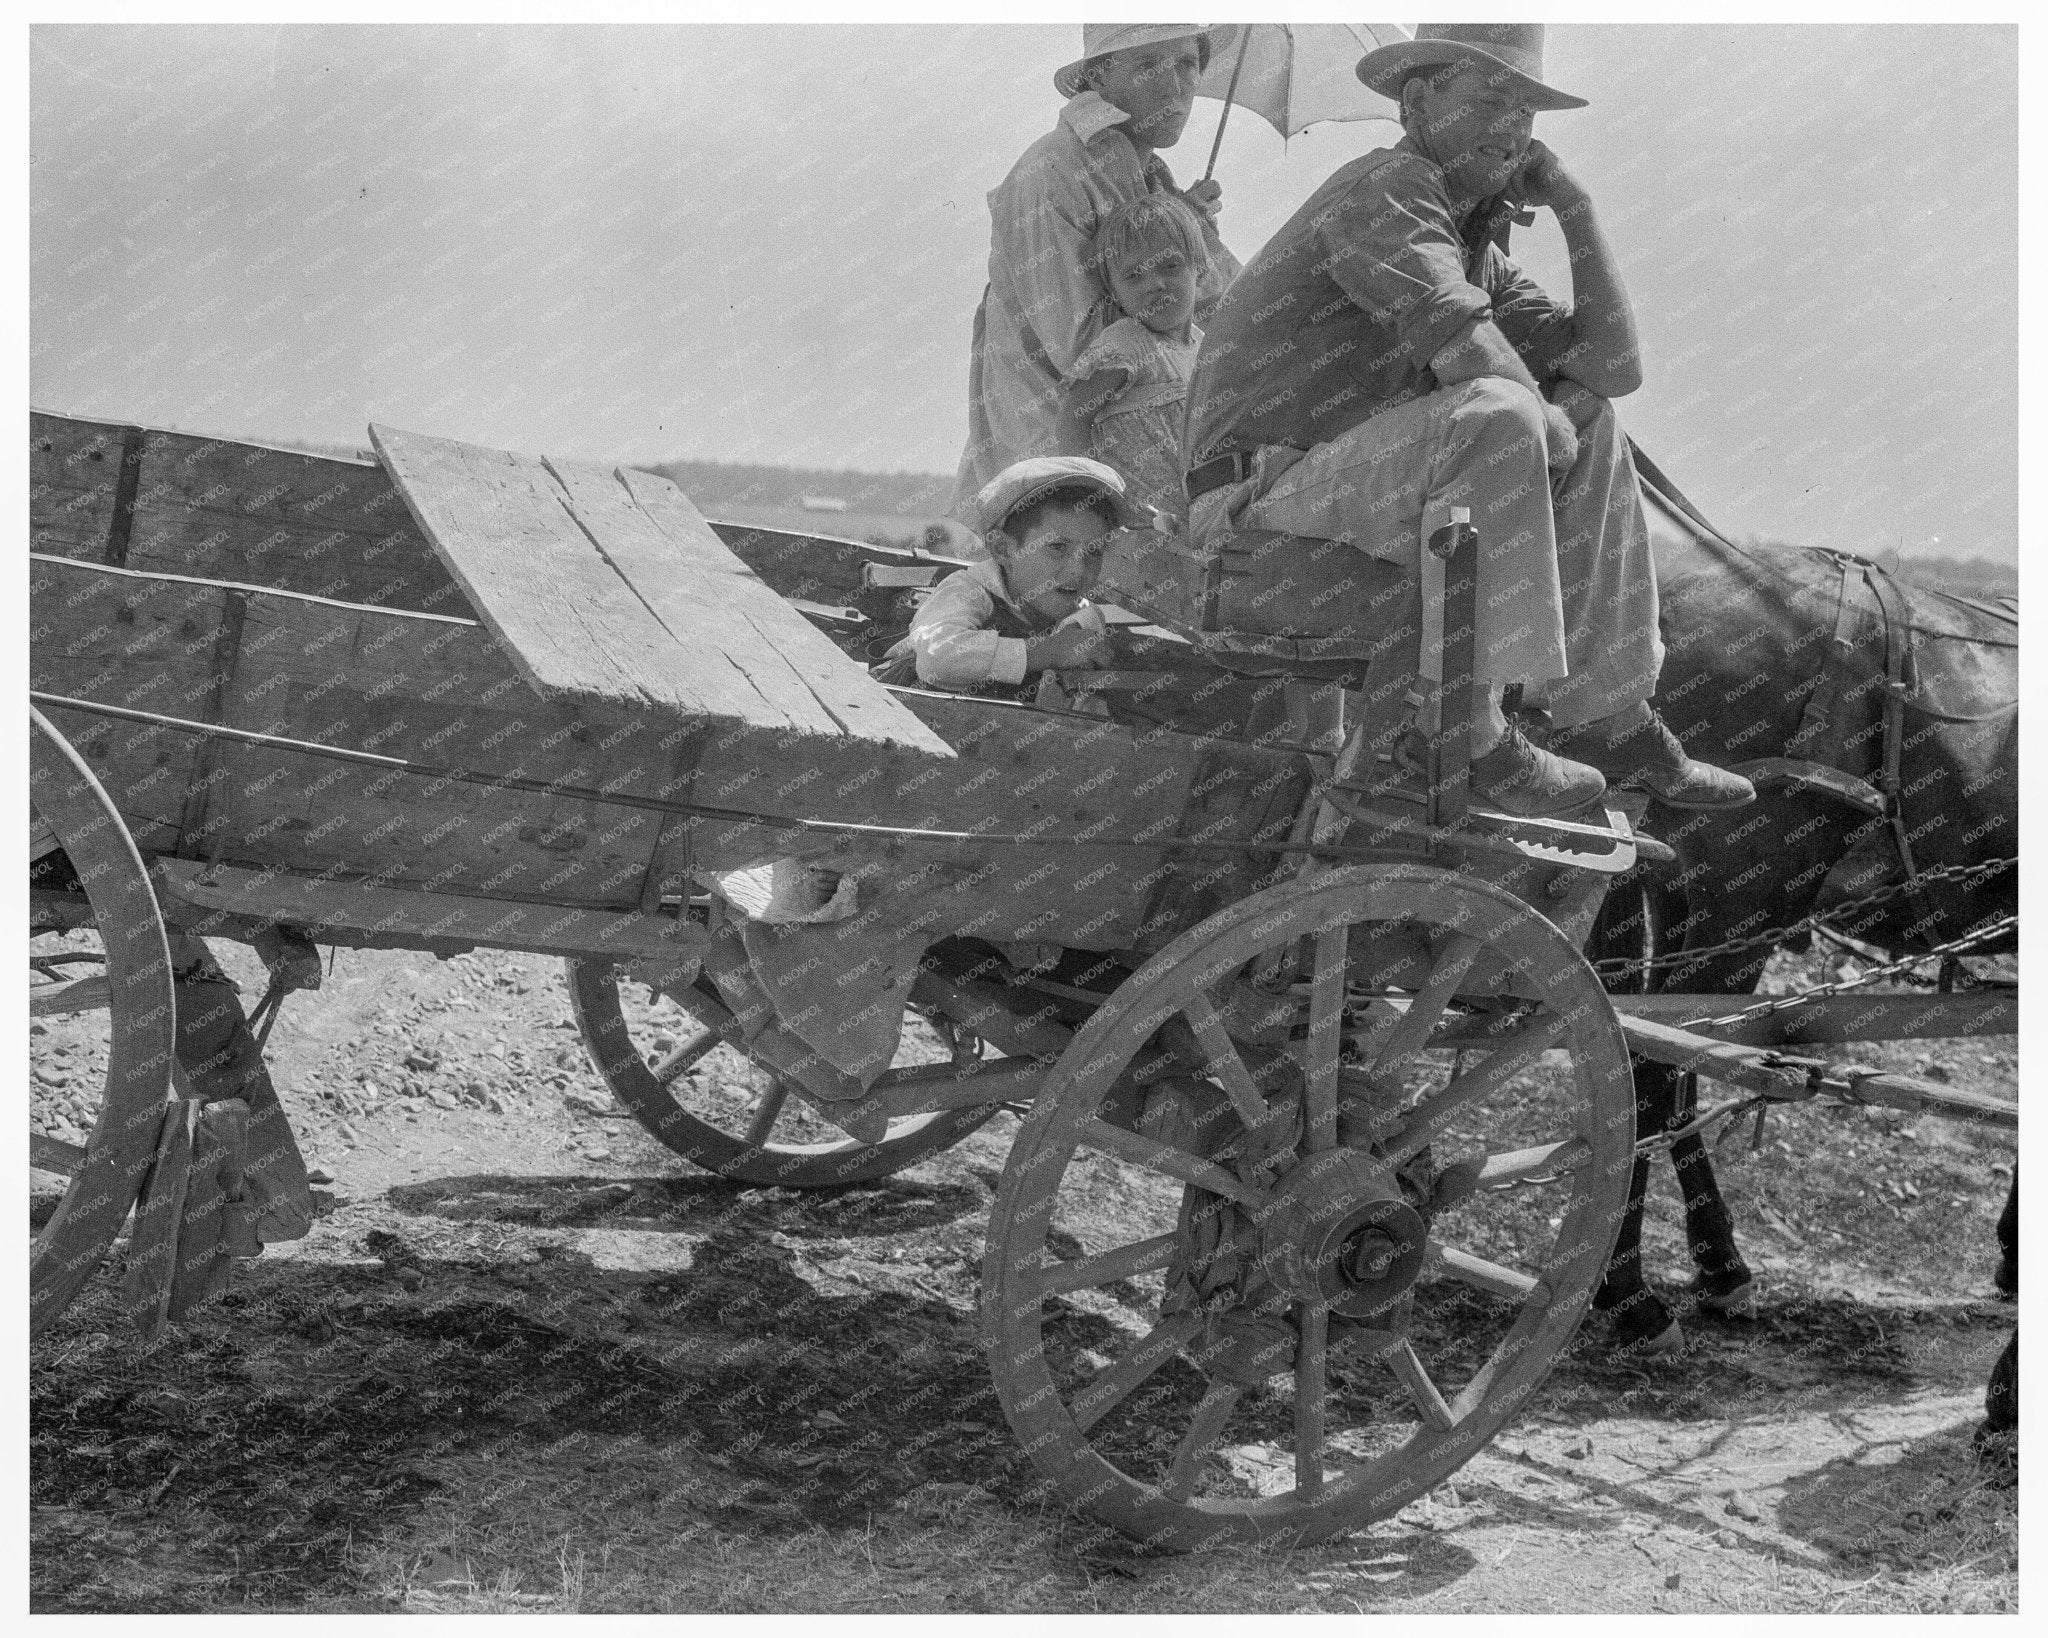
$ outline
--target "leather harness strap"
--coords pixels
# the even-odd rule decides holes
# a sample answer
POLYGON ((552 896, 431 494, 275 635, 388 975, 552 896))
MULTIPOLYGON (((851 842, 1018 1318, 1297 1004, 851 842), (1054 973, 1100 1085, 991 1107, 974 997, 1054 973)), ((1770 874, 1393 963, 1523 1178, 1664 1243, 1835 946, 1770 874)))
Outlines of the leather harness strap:
POLYGON ((1251 473, 1251 456, 1233 451, 1216 456, 1189 469, 1186 474, 1185 489, 1190 502, 1213 490, 1243 481, 1251 473))
POLYGON ((1932 936, 1933 912, 1918 877, 1904 811, 1901 773, 1905 703, 1918 693, 1917 668, 1912 646, 1912 631, 1897 584, 1884 569, 1865 564, 1864 575, 1878 602, 1884 624, 1885 658, 1882 766, 1875 782, 1885 799, 1890 829, 1906 880, 1909 900, 1922 929, 1932 936))
MULTIPOLYGON (((1875 686, 1881 690, 1881 705, 1875 729, 1879 742, 1869 760, 1877 764, 1867 777, 1882 801, 1882 812, 1904 875, 1910 904, 1918 921, 1931 930, 1933 913, 1918 874, 1904 810, 1901 774, 1905 703, 1918 692, 1917 666, 1912 645, 1912 629, 1897 582, 1882 567, 1852 554, 1836 552, 1841 575, 1834 632, 1819 676, 1788 749, 1799 757, 1846 773, 1852 735, 1843 717, 1849 700, 1875 686), (1864 622, 1856 594, 1858 582, 1868 585, 1875 601, 1884 653, 1883 675, 1859 682, 1853 662, 1864 622)), ((1851 804, 1867 810, 1865 802, 1844 796, 1851 804)), ((1873 730, 1854 733, 1859 741, 1873 730)))
MULTIPOLYGON (((1904 873, 1913 914, 1925 925, 1932 918, 1916 868, 1903 809, 1901 770, 1905 702, 1918 693, 1917 664, 1912 644, 1912 629, 1895 581, 1886 570, 1852 553, 1829 552, 1842 568, 1834 635, 1820 675, 1787 750, 1795 755, 1736 765, 1767 776, 1774 774, 1826 794, 1859 810, 1884 816, 1904 873), (1850 668, 1857 617, 1853 587, 1859 576, 1871 586, 1884 627, 1885 667, 1880 754, 1869 784, 1844 768, 1846 746, 1836 716, 1853 673, 1850 668)), ((1630 452, 1641 478, 1711 539, 1733 547, 1631 439, 1630 452)), ((2017 600, 2000 596, 2006 616, 2017 622, 2017 600)), ((2000 611, 1967 598, 1958 600, 1997 615, 2000 611)))
POLYGON ((1799 724, 1787 746, 1788 752, 1830 766, 1843 767, 1847 752, 1846 735, 1838 717, 1844 694, 1855 682, 1853 663, 1861 617, 1854 593, 1859 567, 1853 560, 1837 558, 1840 574, 1835 626, 1813 691, 1808 699, 1799 724))

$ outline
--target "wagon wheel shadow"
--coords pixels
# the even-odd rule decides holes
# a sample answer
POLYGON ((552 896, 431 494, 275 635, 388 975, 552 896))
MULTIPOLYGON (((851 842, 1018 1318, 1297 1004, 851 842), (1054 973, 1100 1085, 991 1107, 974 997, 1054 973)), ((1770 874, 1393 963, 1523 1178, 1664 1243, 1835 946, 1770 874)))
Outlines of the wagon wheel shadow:
POLYGON ((466 1174, 395 1185, 386 1190, 385 1202, 408 1215, 448 1220, 552 1228, 604 1227, 638 1232, 699 1234, 725 1226, 780 1232, 800 1238, 832 1239, 915 1232, 986 1215, 987 1196, 965 1185, 927 1184, 895 1177, 879 1184, 801 1190, 762 1188, 711 1176, 618 1179, 571 1175, 466 1174))
MULTIPOLYGON (((544 1510, 594 1484, 616 1505, 629 1479, 646 1486, 634 1503, 672 1515, 679 1533, 707 1524, 760 1535, 859 1525, 902 1502, 920 1510, 972 1507, 1017 1517, 1037 1512, 1032 1471, 995 1402, 975 1317, 967 1303, 886 1290, 820 1290, 802 1271, 791 1239, 730 1223, 705 1237, 689 1270, 659 1276, 605 1271, 576 1256, 544 1261, 531 1283, 510 1286, 488 1268, 411 1254, 385 1267, 302 1258, 248 1268, 225 1299, 146 1346, 121 1319, 116 1281, 99 1280, 39 1345, 32 1411, 32 1501, 49 1518, 116 1516, 144 1501, 205 1546, 193 1574, 278 1597, 347 1594, 356 1543, 400 1539, 437 1491, 460 1502, 478 1484, 534 1497, 544 1510)), ((43 1608, 128 1608, 98 1568, 45 1560, 37 1574, 43 1608)))
POLYGON ((1946 1335, 1958 1327, 1996 1324, 1997 1315, 1960 1317, 1952 1311, 1887 1308, 1829 1294, 1766 1295, 1752 1319, 1732 1319, 1703 1312, 1683 1314, 1688 1345, 1682 1356, 1629 1356, 1612 1348, 1600 1314, 1590 1314, 1545 1379, 1541 1404, 1569 1422, 1617 1415, 1688 1422, 1721 1420, 1759 1410, 1851 1411, 1869 1404, 1875 1396, 1896 1396, 1939 1384, 1946 1379, 1919 1358, 1913 1334, 1918 1329, 1946 1335))
POLYGON ((1777 1510, 1778 1526, 1839 1562, 1910 1572, 1947 1566, 1995 1547, 1997 1536, 2016 1529, 2017 1490, 1988 1476, 1976 1460, 1971 1435, 1979 1417, 1973 1407, 1954 1424, 1912 1440, 1891 1443, 1874 1437, 1864 1451, 1834 1460, 1791 1481, 1777 1510))

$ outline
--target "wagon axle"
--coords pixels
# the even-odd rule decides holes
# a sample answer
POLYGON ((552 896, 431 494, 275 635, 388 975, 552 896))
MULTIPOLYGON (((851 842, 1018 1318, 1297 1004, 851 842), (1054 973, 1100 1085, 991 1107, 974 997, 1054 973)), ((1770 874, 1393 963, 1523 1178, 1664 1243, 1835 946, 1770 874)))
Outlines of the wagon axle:
POLYGON ((1391 1169, 1359 1148, 1336 1148, 1317 1153, 1291 1170, 1275 1189, 1266 1207, 1256 1214, 1259 1263, 1268 1280, 1297 1300, 1328 1308, 1334 1315, 1359 1321, 1382 1313, 1402 1297, 1423 1271, 1428 1231, 1423 1218, 1403 1199, 1391 1169))

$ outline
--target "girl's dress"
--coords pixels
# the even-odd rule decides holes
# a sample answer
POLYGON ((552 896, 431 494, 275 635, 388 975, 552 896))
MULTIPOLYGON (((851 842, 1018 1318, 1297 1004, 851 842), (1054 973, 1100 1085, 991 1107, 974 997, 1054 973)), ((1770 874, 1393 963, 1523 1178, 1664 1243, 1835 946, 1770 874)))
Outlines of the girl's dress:
POLYGON ((1184 490, 1183 426, 1187 389, 1202 331, 1192 325, 1185 343, 1160 335, 1127 316, 1110 325, 1080 357, 1066 378, 1070 389, 1103 370, 1118 369, 1128 373, 1128 382, 1115 398, 1095 412, 1090 453, 1122 474, 1134 499, 1180 520, 1186 517, 1188 505, 1184 490))

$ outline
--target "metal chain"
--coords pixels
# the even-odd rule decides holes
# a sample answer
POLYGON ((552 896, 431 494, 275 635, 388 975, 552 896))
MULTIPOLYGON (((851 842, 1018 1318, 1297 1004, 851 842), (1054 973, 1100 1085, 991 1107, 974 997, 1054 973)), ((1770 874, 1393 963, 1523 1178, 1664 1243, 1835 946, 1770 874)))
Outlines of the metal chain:
POLYGON ((1753 1110, 1759 1116, 1757 1137, 1761 1138, 1761 1116, 1770 1103, 1785 1100, 1773 1098, 1766 1094, 1756 1093, 1715 1106, 1700 1113, 1683 1125, 1650 1135, 1637 1141, 1633 1152, 1638 1157, 1655 1154, 1671 1148, 1681 1141, 1724 1121, 1731 1125, 1753 1110))
POLYGON ((1888 885, 1823 912, 1816 912, 1791 925, 1768 928, 1758 934, 1730 939, 1710 946, 1643 958, 1609 958, 1593 963, 1594 970, 1603 980, 1644 973, 1658 968, 1691 964, 1724 955, 1779 945, 1838 919, 1908 894, 1929 883, 1987 876, 2019 864, 2017 855, 1971 864, 1942 866, 1917 873, 1910 881, 1888 885))
MULTIPOLYGON (((1770 999, 1742 1010, 1687 1026, 1694 1029, 1712 1030, 1732 1026, 1753 1018, 1798 1007, 1820 997, 1852 991, 1880 981, 1924 961, 1963 953, 2017 926, 2018 917, 2010 913, 1928 951, 1882 963, 1856 978, 1839 980, 1770 999)), ((1757 1120, 1751 1148, 1761 1148, 1764 1113, 1772 1103, 1795 1100, 1800 1094, 1754 1093, 1703 1111, 1685 1124, 1638 1140, 1633 1151, 1639 1157, 1667 1150, 1679 1142, 1720 1123, 1732 1125, 1753 1111, 1757 1120)), ((1826 1070, 1832 1067, 1816 1060, 1773 1054, 1786 1067, 1807 1069, 1806 1098, 1834 1091, 1838 1101, 1856 1101, 1827 1084, 1826 1070)), ((1848 1076, 1852 1085, 1857 1071, 1837 1071, 1848 1076)))
POLYGON ((1850 992, 1893 977, 1922 962, 1963 954, 2017 926, 2018 915, 2006 913, 1965 934, 1925 951, 1878 964, 1856 977, 1829 982, 1768 999, 1741 1010, 1687 1027, 1714 1029, 1797 1007, 1820 997, 1850 992))

